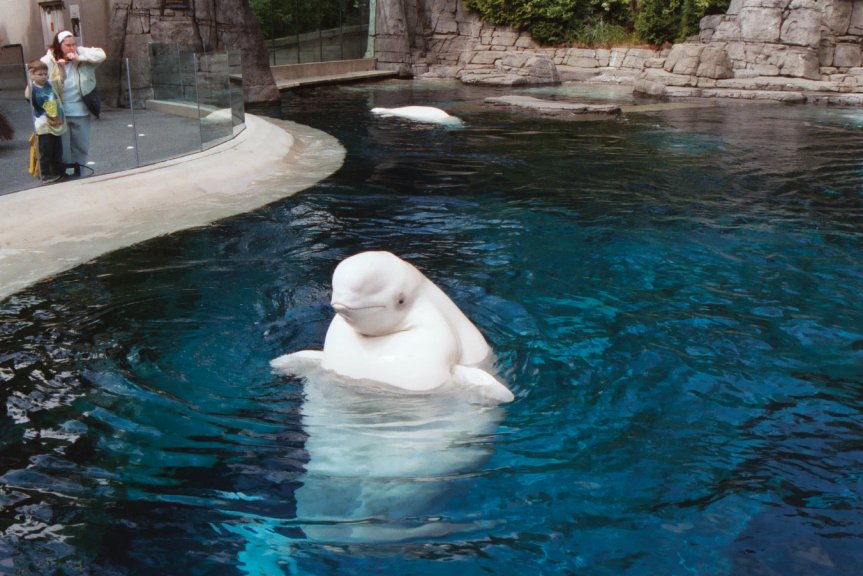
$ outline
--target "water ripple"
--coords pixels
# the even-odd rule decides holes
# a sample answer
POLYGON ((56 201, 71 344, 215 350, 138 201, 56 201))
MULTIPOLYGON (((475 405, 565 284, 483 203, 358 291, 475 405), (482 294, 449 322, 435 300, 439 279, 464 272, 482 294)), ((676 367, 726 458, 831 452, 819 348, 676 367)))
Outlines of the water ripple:
POLYGON ((344 168, 314 189, 251 214, 131 247, 61 275, 0 303, 0 380, 6 412, 0 428, 0 558, 0 568, 31 574, 66 573, 279 573, 287 566, 313 573, 403 572, 405 558, 419 575, 439 573, 442 563, 474 573, 527 564, 542 573, 671 574, 692 570, 713 574, 772 573, 852 574, 860 564, 861 461, 863 249, 863 142, 853 116, 837 110, 775 106, 722 106, 628 115, 620 121, 578 124, 521 118, 470 103, 487 92, 428 85, 406 95, 384 84, 291 94, 289 112, 338 136, 350 151, 344 168), (356 251, 394 249, 447 291, 485 333, 518 400, 492 415, 472 407, 351 395, 272 374, 267 361, 287 351, 321 347, 330 318, 329 281, 335 263, 356 251), (458 131, 380 123, 366 113, 369 106, 417 103, 463 102, 466 126, 458 131))

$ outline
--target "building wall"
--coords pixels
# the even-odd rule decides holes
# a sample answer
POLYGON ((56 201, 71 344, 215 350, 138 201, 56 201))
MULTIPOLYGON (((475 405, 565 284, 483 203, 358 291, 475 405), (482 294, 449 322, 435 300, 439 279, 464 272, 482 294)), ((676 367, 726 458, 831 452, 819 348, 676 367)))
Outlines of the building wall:
MULTIPOLYGON (((25 60, 30 60, 43 56, 48 45, 43 36, 43 10, 36 0, 0 0, 0 13, 3 17, 0 21, 0 40, 4 44, 22 44, 25 60)), ((61 7, 65 27, 71 27, 70 6, 75 5, 79 7, 83 39, 82 46, 105 46, 107 39, 107 26, 112 0, 59 0, 55 3, 61 7)))
MULTIPOLYGON (((269 69, 267 54, 257 24, 246 3, 238 0, 218 4, 203 2, 189 4, 189 9, 172 10, 164 7, 160 0, 12 0, 0 0, 0 40, 5 44, 22 44, 25 62, 45 55, 48 42, 43 38, 43 5, 59 6, 63 14, 64 28, 71 29, 72 23, 71 14, 73 5, 80 11, 82 45, 103 47, 106 51, 109 61, 125 58, 147 61, 149 43, 175 43, 193 46, 197 50, 242 50, 243 82, 247 103, 269 103, 278 101, 279 95, 269 69)), ((109 75, 113 67, 104 65, 100 69, 102 75, 109 75)), ((146 71, 139 65, 136 70, 142 70, 140 81, 146 80, 146 71)))
POLYGON ((0 41, 3 45, 12 44, 21 44, 24 48, 25 59, 32 59, 36 53, 43 51, 40 10, 36 3, 22 0, 0 0, 0 11, 3 15, 0 25, 0 41))

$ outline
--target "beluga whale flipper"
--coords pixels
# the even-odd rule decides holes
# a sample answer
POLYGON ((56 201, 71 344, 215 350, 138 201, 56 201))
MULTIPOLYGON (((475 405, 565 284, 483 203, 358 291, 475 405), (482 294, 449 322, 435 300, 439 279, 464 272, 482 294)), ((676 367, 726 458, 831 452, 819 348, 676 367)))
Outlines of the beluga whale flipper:
POLYGON ((323 351, 305 350, 281 356, 271 361, 271 366, 278 372, 301 375, 318 367, 348 379, 384 384, 410 393, 430 393, 454 389, 485 403, 511 402, 514 398, 512 392, 488 369, 494 360, 494 355, 482 334, 445 293, 412 265, 389 252, 372 251, 350 256, 337 266, 333 274, 331 303, 336 313, 326 334, 323 351))
POLYGON ((406 106, 391 108, 377 107, 370 109, 373 114, 383 117, 397 117, 420 122, 432 123, 448 125, 461 125, 462 121, 458 118, 449 114, 443 110, 438 108, 427 106, 406 106))

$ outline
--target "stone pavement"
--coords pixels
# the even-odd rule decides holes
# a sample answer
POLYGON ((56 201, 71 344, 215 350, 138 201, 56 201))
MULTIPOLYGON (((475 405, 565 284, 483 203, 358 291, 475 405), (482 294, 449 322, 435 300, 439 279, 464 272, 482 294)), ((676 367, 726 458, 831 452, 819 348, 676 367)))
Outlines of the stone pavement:
MULTIPOLYGON (((336 139, 320 131, 298 124, 246 115, 246 129, 235 138, 207 150, 143 167, 104 174, 98 173, 126 166, 135 150, 127 150, 121 143, 130 130, 124 113, 109 110, 94 128, 92 155, 97 172, 95 176, 58 182, 0 195, 0 300, 31 284, 78 265, 113 250, 190 227, 201 226, 231 215, 247 212, 303 190, 336 171, 344 161, 345 151, 336 139)), ((172 131, 159 134, 159 153, 165 153, 165 146, 179 153, 187 149, 188 140, 198 128, 185 125, 182 118, 172 117, 148 124, 172 131)), ((17 178, 19 144, 4 143, 0 151, 3 180, 17 178)))
MULTIPOLYGON (((104 107, 100 120, 93 119, 91 136, 90 167, 95 175, 99 175, 126 170, 191 153, 201 151, 201 131, 197 120, 144 110, 134 111, 104 107)), ((0 94, 0 110, 16 129, 14 141, 0 141, 0 195, 43 185, 27 172, 29 149, 28 137, 33 133, 32 119, 28 102, 17 94, 4 89, 0 94)))

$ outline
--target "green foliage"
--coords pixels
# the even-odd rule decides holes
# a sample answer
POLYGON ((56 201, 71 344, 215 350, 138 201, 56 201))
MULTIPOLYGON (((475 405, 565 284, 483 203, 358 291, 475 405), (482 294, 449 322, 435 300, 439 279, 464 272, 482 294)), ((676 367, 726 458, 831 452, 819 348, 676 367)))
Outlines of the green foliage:
POLYGON ((541 44, 550 45, 576 41, 581 31, 604 26, 619 26, 625 28, 628 15, 629 0, 465 0, 465 8, 479 12, 483 19, 494 24, 503 25, 530 32, 533 38, 541 44))
POLYGON ((337 28, 340 24, 350 19, 356 20, 356 14, 367 6, 367 0, 249 0, 250 6, 260 24, 265 39, 276 38, 320 29, 337 28))
POLYGON ((633 31, 620 24, 610 24, 601 19, 587 22, 577 29, 572 39, 573 43, 579 45, 595 47, 608 47, 639 43, 633 31))
POLYGON ((672 41, 677 38, 680 26, 681 6, 681 0, 640 0, 639 9, 635 19, 635 29, 639 38, 646 42, 657 45, 672 41))
MULTIPOLYGON (((465 8, 479 13, 484 20, 491 23, 528 31, 537 42, 543 45, 574 44, 596 46, 605 46, 618 44, 647 43, 658 45, 668 42, 681 41, 698 32, 700 19, 707 14, 725 13, 731 0, 464 0, 465 8)), ((251 8, 259 19, 265 38, 276 38, 323 28, 335 28, 349 15, 357 15, 368 0, 249 0, 251 8)))
POLYGON ((491 23, 528 31, 538 43, 546 45, 573 43, 592 45, 647 42, 658 45, 668 42, 681 41, 698 32, 700 19, 706 14, 725 13, 731 0, 465 0, 465 7, 479 13, 483 19, 491 23))
POLYGON ((676 41, 683 42, 689 37, 699 32, 699 24, 701 15, 696 4, 696 0, 683 0, 681 10, 680 21, 676 41))

